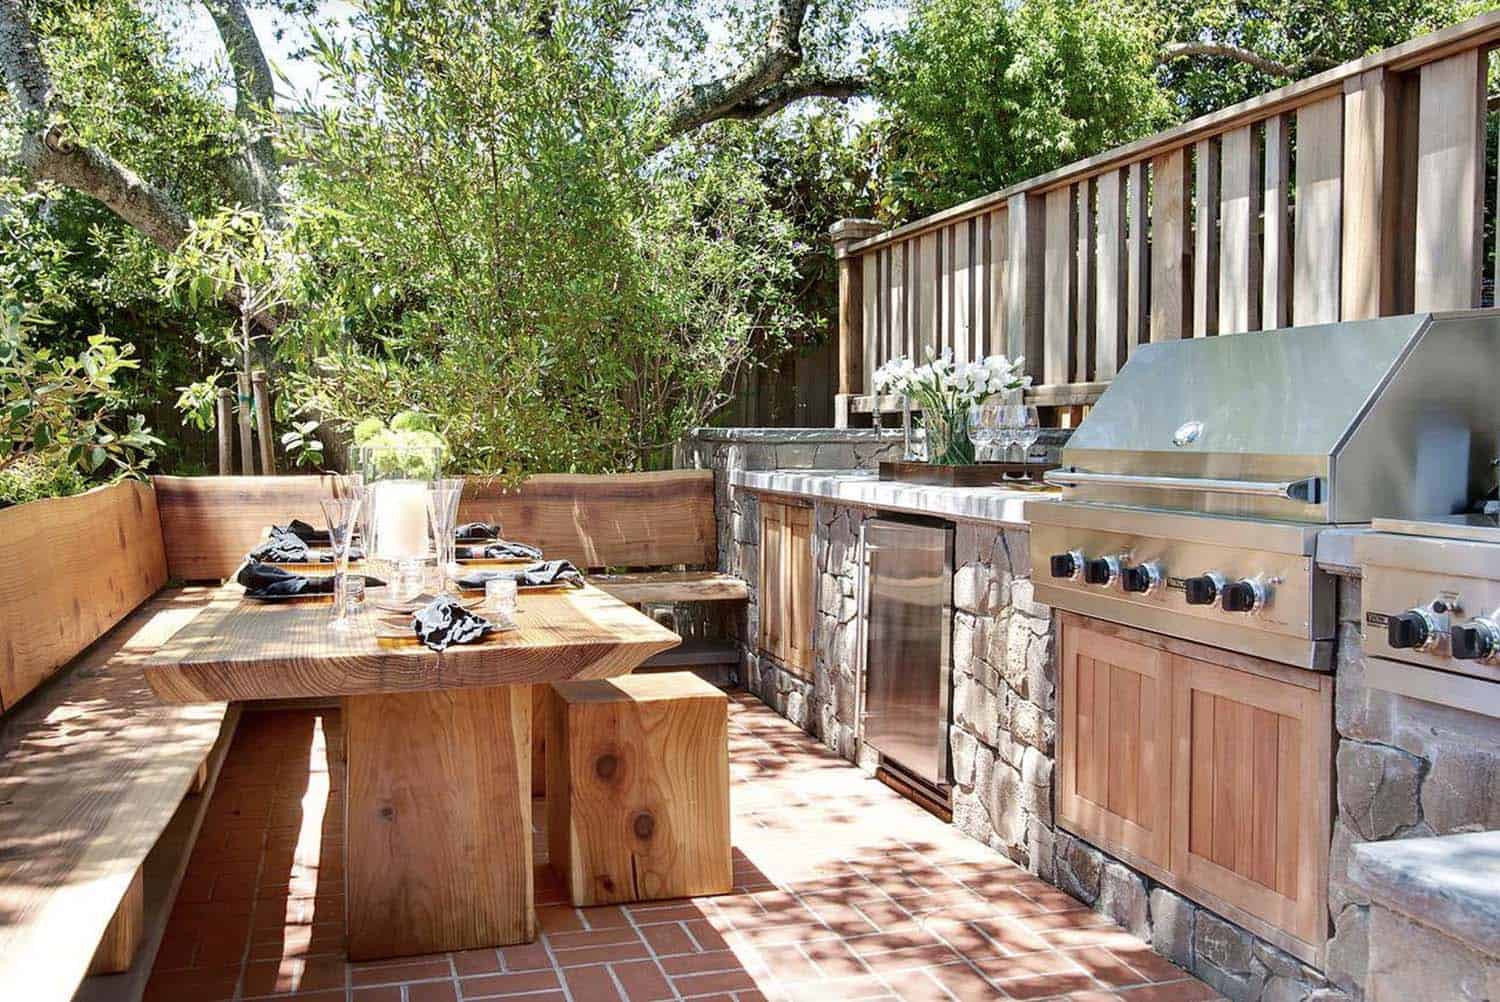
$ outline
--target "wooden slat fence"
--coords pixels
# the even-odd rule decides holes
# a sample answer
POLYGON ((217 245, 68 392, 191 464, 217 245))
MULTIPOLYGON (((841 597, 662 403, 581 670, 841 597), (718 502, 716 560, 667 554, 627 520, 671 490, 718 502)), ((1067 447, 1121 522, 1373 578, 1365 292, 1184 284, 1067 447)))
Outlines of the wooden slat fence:
POLYGON ((831 231, 840 265, 840 381, 835 423, 872 408, 873 371, 892 357, 949 349, 959 361, 997 352, 1026 356, 1037 402, 1055 408, 1061 424, 1073 423, 1141 343, 1414 312, 1479 307, 1485 264, 1486 86, 1491 48, 1500 40, 1500 11, 1494 11, 887 232, 865 220, 843 220, 831 231))

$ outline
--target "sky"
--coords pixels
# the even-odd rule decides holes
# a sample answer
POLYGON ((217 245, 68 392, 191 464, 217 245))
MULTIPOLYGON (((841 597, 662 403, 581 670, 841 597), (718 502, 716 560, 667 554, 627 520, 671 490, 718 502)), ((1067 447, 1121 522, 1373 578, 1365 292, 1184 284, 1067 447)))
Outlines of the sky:
MULTIPOLYGON (((309 60, 295 58, 295 54, 308 44, 309 37, 302 23, 265 8, 251 8, 249 12, 265 53, 274 71, 285 78, 276 84, 281 104, 296 105, 302 95, 311 95, 315 102, 320 89, 318 70, 309 60)), ((206 67, 223 58, 222 47, 212 21, 201 3, 172 7, 173 33, 180 33, 180 54, 185 61, 206 67)), ((324 0, 319 5, 317 19, 322 29, 337 35, 347 32, 356 7, 346 0, 324 0)), ((874 4, 862 19, 871 29, 884 30, 904 24, 906 8, 901 0, 874 4)), ((872 100, 858 99, 849 105, 855 121, 872 118, 877 108, 872 100)), ((226 93, 226 102, 232 101, 232 94, 226 93)))

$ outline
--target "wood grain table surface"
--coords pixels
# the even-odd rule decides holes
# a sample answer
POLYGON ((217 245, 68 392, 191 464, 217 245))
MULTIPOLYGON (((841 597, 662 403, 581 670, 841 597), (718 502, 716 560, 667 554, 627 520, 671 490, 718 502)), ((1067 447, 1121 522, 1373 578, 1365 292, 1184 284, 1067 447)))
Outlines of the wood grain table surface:
POLYGON ((239 584, 225 584, 207 609, 166 643, 145 665, 146 679, 161 699, 173 703, 356 695, 483 687, 609 677, 628 673, 645 660, 680 643, 678 635, 596 587, 522 593, 515 618, 520 629, 438 653, 416 643, 394 642, 376 637, 373 613, 360 614, 345 633, 330 630, 330 604, 325 600, 263 603, 245 599, 239 584))

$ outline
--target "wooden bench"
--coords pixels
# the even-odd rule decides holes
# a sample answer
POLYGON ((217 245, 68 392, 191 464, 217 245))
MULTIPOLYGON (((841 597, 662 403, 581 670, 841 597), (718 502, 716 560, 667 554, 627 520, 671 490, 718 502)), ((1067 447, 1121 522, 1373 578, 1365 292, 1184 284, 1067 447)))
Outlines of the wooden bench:
POLYGON ((238 713, 228 706, 166 706, 146 686, 139 662, 200 611, 210 589, 166 588, 167 563, 154 492, 147 485, 127 481, 71 498, 46 500, 0 512, 0 861, 0 995, 30 1002, 139 999, 238 713))
POLYGON ((732 889, 726 694, 690 672, 675 672, 552 684, 547 727, 547 764, 549 861, 567 885, 571 903, 578 907, 723 893, 732 889))

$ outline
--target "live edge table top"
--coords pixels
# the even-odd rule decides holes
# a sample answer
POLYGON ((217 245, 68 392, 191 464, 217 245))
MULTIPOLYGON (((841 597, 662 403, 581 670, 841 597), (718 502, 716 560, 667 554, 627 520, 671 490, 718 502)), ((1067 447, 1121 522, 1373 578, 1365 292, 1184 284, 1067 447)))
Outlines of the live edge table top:
POLYGON ((147 682, 162 700, 173 703, 362 695, 541 683, 611 677, 628 673, 648 658, 681 642, 677 635, 630 606, 593 587, 521 594, 516 620, 519 629, 437 653, 417 643, 378 639, 371 615, 358 616, 347 632, 330 630, 330 605, 325 601, 260 603, 244 599, 242 587, 227 583, 204 610, 160 648, 144 665, 147 682))

